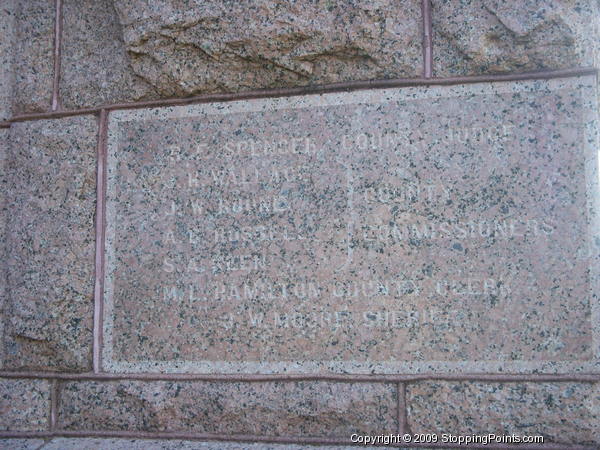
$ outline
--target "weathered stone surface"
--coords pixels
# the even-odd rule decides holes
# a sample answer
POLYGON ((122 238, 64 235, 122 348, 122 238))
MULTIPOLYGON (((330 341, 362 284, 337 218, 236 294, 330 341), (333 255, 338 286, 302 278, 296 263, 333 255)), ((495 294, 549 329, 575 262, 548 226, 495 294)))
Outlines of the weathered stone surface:
POLYGON ((23 431, 40 431, 47 430, 50 410, 50 389, 49 382, 45 380, 10 379, 1 379, 0 384, 0 430, 23 431))
POLYGON ((16 0, 14 63, 14 79, 13 114, 26 112, 45 111, 51 109, 54 66, 53 52, 54 48, 54 23, 55 7, 53 1, 45 0, 16 0))
POLYGON ((97 138, 97 125, 94 116, 81 117, 14 123, 11 128, 11 148, 6 164, 9 175, 8 190, 9 194, 7 244, 8 257, 5 263, 8 269, 7 302, 5 321, 5 368, 84 370, 89 369, 93 304, 94 262, 95 163, 95 150, 97 138))
POLYGON ((4 0, 0 5, 0 100, 0 121, 7 119, 11 116, 12 93, 14 75, 13 68, 13 57, 14 35, 15 0, 4 0))
POLYGON ((599 2, 595 0, 529 0, 519 2, 517 7, 514 3, 497 0, 432 0, 432 13, 434 37, 434 67, 436 76, 444 76, 485 73, 521 72, 529 70, 564 68, 594 64, 594 55, 597 51, 599 38, 598 29, 599 2))
POLYGON ((472 382, 449 382, 432 381, 408 384, 407 388, 408 422, 413 433, 444 433, 451 432, 456 435, 485 434, 491 433, 509 435, 543 435, 546 443, 573 443, 580 444, 600 442, 600 390, 598 385, 582 383, 494 383, 472 382))
POLYGON ((421 59, 420 0, 341 1, 335 2, 327 0, 286 2, 277 0, 264 0, 253 2, 222 1, 218 0, 180 2, 171 0, 162 2, 146 0, 115 0, 115 6, 122 24, 125 43, 135 74, 147 81, 163 96, 182 96, 197 93, 302 85, 349 80, 414 76, 420 72, 421 59))
POLYGON ((76 108, 152 97, 152 89, 135 74, 131 68, 122 38, 121 28, 113 4, 112 0, 64 0, 63 5, 63 25, 61 80, 61 101, 65 108, 76 108))
POLYGON ((410 89, 395 89, 142 110, 113 112, 109 126, 104 368, 109 371, 290 372, 507 371, 565 372, 597 369, 598 355, 593 345, 592 299, 597 293, 597 237, 597 153, 594 130, 595 78, 410 89))
POLYGON ((103 430, 187 430, 212 433, 270 435, 338 436, 347 437, 352 433, 384 433, 396 430, 396 387, 392 384, 305 382, 234 383, 202 382, 160 382, 115 381, 111 382, 67 382, 61 391, 59 426, 66 429, 103 430))

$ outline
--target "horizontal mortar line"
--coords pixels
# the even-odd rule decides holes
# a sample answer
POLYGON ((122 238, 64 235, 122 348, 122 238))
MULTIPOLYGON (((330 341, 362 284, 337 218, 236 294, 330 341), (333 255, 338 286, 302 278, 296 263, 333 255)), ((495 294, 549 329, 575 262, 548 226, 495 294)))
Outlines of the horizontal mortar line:
MULTIPOLYGON (((259 442, 281 444, 335 445, 343 445, 364 446, 364 444, 354 442, 349 438, 306 437, 294 436, 270 436, 242 434, 229 435, 209 433, 176 431, 129 431, 57 430, 52 432, 48 431, 37 432, 33 431, 0 431, 0 438, 55 438, 59 437, 76 438, 117 438, 140 439, 167 439, 230 442, 259 442)), ((584 450, 598 448, 592 445, 562 444, 546 443, 548 444, 511 444, 510 448, 522 450, 584 450)), ((397 448, 448 448, 448 443, 432 443, 422 444, 409 443, 405 444, 392 444, 391 446, 397 448)), ((479 444, 466 444, 461 445, 452 443, 452 448, 466 448, 507 449, 507 444, 489 444, 483 447, 479 444)), ((373 435, 397 435, 397 433, 373 433, 373 435)))
POLYGON ((117 103, 77 109, 24 114, 16 115, 6 123, 65 117, 90 114, 97 114, 104 109, 109 111, 116 110, 188 105, 193 104, 215 102, 224 102, 265 98, 287 97, 305 95, 330 93, 369 89, 379 89, 399 87, 407 87, 467 84, 477 83, 562 78, 590 75, 597 75, 598 69, 591 67, 535 71, 519 73, 479 75, 438 78, 402 78, 364 81, 354 81, 299 87, 255 90, 235 93, 225 93, 205 94, 191 97, 154 100, 124 103, 117 103))
POLYGON ((307 380, 318 381, 361 382, 404 382, 434 380, 451 381, 525 382, 600 382, 600 373, 554 374, 469 373, 411 374, 206 374, 184 373, 112 373, 106 372, 96 373, 92 372, 78 373, 51 372, 33 371, 29 372, 19 371, 0 371, 0 378, 26 378, 68 380, 78 380, 109 381, 113 380, 164 381, 227 381, 231 382, 244 381, 252 382, 275 381, 303 381, 307 380))

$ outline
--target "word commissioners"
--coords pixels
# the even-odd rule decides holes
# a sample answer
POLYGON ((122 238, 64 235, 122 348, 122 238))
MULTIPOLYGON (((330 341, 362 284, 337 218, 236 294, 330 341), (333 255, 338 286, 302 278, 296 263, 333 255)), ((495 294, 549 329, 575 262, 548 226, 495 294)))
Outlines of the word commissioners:
POLYGON ((110 126, 108 217, 108 263, 106 324, 111 361, 119 361, 118 352, 125 349, 147 367, 161 367, 175 360, 189 368, 211 370, 210 361, 226 361, 233 370, 262 370, 300 356, 308 362, 327 361, 344 370, 365 370, 367 361, 394 364, 404 361, 529 360, 552 361, 570 354, 587 359, 591 351, 590 302, 591 282, 590 262, 595 251, 588 238, 593 217, 585 176, 596 158, 586 150, 589 112, 578 84, 505 83, 500 90, 488 85, 439 89, 366 91, 361 93, 264 100, 117 113, 110 126), (498 347, 498 332, 520 335, 509 347, 498 347), (578 325, 550 329, 557 320, 578 325))

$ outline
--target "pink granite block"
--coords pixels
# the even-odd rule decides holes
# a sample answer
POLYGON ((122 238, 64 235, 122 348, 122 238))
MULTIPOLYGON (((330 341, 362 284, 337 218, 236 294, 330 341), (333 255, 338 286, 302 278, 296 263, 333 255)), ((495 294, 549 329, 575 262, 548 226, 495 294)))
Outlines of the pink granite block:
POLYGON ((15 0, 14 45, 13 53, 14 57, 14 70, 13 114, 29 112, 47 111, 51 108, 53 88, 54 66, 54 42, 55 4, 54 0, 15 0))
POLYGON ((0 429, 4 431, 8 430, 13 431, 43 431, 48 429, 50 409, 50 386, 49 381, 45 380, 13 379, 2 379, 0 382, 0 429))
POLYGON ((107 207, 107 269, 104 324, 104 367, 110 371, 150 371, 350 373, 456 371, 568 372, 597 370, 598 348, 594 347, 598 259, 597 178, 595 80, 589 77, 561 80, 382 90, 115 112, 109 122, 107 207))
POLYGON ((429 381, 409 384, 407 388, 408 422, 413 433, 451 433, 455 435, 484 435, 491 433, 498 435, 543 436, 544 443, 577 444, 600 444, 600 392, 597 384, 587 383, 501 383, 429 381))
POLYGON ((85 371, 90 367, 94 274, 95 159, 97 135, 97 123, 93 115, 80 117, 15 123, 10 128, 10 149, 6 163, 8 178, 8 221, 6 237, 7 257, 5 267, 8 272, 4 321, 4 367, 14 369, 63 370, 85 371))
POLYGON ((396 431, 396 388, 394 384, 334 383, 313 381, 249 383, 235 382, 168 382, 113 381, 109 382, 66 382, 60 391, 59 427, 70 430, 189 431, 201 433, 300 436, 321 436, 349 438, 351 433, 383 433, 396 431))

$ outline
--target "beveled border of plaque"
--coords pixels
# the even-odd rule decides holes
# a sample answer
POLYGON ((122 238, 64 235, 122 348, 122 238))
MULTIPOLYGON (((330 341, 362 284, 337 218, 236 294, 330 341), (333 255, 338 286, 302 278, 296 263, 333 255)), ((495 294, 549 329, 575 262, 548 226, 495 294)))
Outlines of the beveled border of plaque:
POLYGON ((582 373, 600 373, 600 183, 598 122, 596 78, 593 74, 575 77, 533 80, 487 82, 449 86, 406 87, 364 90, 347 93, 312 94, 308 96, 267 98, 143 109, 119 110, 111 112, 108 122, 107 156, 106 233, 106 269, 104 277, 102 328, 103 339, 101 352, 103 371, 115 373, 195 373, 218 374, 317 374, 338 373, 342 374, 453 373, 513 373, 518 374, 541 373, 567 374, 582 373), (156 120, 160 111, 160 119, 179 118, 280 109, 289 109, 346 104, 375 104, 395 100, 411 100, 458 97, 466 95, 488 95, 524 92, 547 92, 578 88, 583 106, 582 118, 585 124, 582 148, 584 152, 587 213, 589 218, 588 239, 590 262, 590 319, 593 359, 577 361, 523 360, 503 361, 309 361, 245 362, 171 360, 167 361, 152 360, 133 362, 115 359, 113 348, 113 321, 114 315, 112 275, 118 270, 115 263, 114 238, 117 225, 114 199, 111 195, 111 187, 114 183, 115 164, 118 159, 119 126, 121 122, 156 120))

